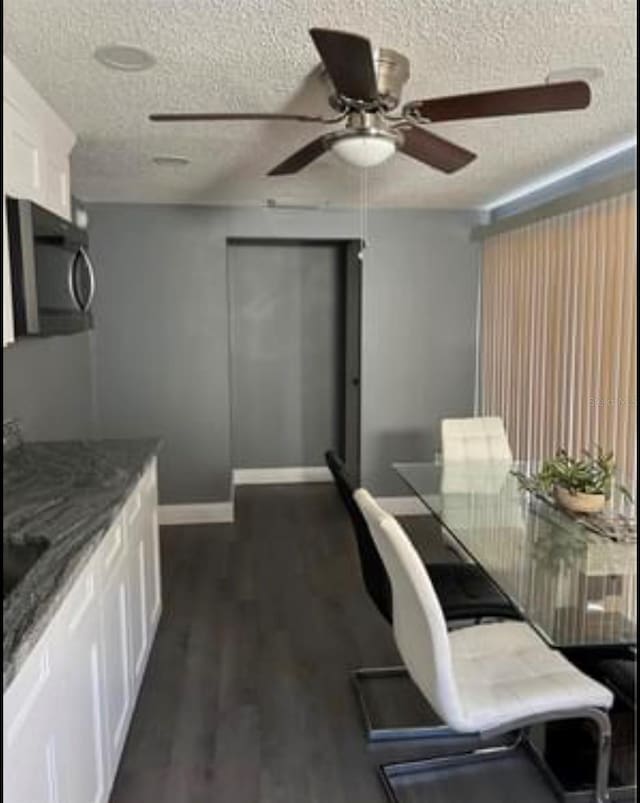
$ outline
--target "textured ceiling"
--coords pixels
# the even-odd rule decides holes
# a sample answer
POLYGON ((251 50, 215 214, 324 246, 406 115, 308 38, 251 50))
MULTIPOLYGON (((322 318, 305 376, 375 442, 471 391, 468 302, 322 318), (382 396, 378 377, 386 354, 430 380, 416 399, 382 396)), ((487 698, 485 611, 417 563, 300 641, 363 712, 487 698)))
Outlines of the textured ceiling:
POLYGON ((153 125, 145 119, 151 111, 293 111, 326 113, 326 95, 316 71, 317 57, 306 29, 312 26, 337 28, 366 34, 376 46, 396 48, 410 58, 412 74, 402 100, 541 82, 550 71, 580 66, 602 66, 606 75, 593 86, 593 104, 587 111, 527 117, 439 124, 432 129, 479 154, 476 161, 454 176, 443 175, 401 155, 370 172, 370 202, 375 205, 449 208, 479 206, 528 180, 586 156, 636 132, 636 0, 350 0, 144 0, 4 0, 4 51, 80 135, 73 157, 73 190, 85 200, 113 200, 249 204, 273 198, 285 203, 345 205, 358 201, 359 175, 329 154, 296 177, 265 178, 266 171, 318 133, 316 125, 277 123, 214 123, 153 125), (149 72, 129 74, 109 71, 91 58, 95 47, 115 42, 137 45, 153 53, 158 64, 149 72), (155 154, 181 154, 193 160, 189 167, 158 167, 149 161, 155 154))

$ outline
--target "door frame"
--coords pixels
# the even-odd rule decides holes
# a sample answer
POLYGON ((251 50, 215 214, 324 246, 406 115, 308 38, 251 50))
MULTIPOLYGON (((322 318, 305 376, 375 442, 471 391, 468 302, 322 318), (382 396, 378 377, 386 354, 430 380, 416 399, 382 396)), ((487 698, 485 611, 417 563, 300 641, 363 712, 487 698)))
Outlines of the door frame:
MULTIPOLYGON (((340 441, 338 450, 354 482, 359 485, 361 469, 362 434, 361 411, 362 383, 361 379, 362 359, 362 291, 363 279, 361 253, 364 247, 362 239, 353 237, 315 237, 293 236, 289 237, 257 236, 234 236, 226 238, 225 249, 227 294, 229 361, 229 387, 231 395, 232 369, 232 358, 231 351, 232 339, 229 259, 229 248, 235 244, 269 245, 274 244, 337 245, 341 252, 341 276, 342 290, 340 299, 342 326, 340 334, 343 344, 341 355, 341 385, 339 389, 341 400, 340 441)), ((230 418, 234 417, 230 404, 230 418)), ((233 430, 230 419, 230 436, 233 430)))

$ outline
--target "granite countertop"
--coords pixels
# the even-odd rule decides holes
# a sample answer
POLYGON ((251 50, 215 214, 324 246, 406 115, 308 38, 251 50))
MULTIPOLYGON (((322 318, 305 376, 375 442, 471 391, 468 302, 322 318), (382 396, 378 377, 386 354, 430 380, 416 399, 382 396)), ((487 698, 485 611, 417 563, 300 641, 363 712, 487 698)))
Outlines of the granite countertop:
POLYGON ((8 686, 61 604, 73 582, 96 549, 147 467, 160 448, 160 441, 151 439, 26 443, 4 454, 3 493, 3 540, 10 543, 48 542, 49 546, 3 602, 3 692, 8 686))

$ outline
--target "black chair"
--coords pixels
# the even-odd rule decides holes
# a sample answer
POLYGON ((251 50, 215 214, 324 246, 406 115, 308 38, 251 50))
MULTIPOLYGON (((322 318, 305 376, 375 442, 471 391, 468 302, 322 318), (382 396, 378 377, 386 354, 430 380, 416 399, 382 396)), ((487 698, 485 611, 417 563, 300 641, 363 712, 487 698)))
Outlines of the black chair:
POLYGON ((325 453, 326 462, 333 476, 337 490, 349 514, 356 538, 361 574, 367 592, 382 616, 388 623, 392 625, 392 599, 390 582, 386 571, 375 546, 367 524, 358 507, 353 497, 355 489, 342 461, 332 450, 325 453))
MULTIPOLYGON (((429 563, 429 574, 447 620, 494 618, 521 619, 520 615, 505 596, 487 577, 477 565, 459 562, 429 563)), ((356 489, 349 476, 344 464, 334 452, 330 451, 325 454, 327 464, 333 476, 340 495, 350 516, 356 536, 362 576, 367 591, 381 614, 388 622, 392 623, 392 599, 389 579, 383 565, 366 522, 353 498, 356 489)))
POLYGON ((636 769, 636 718, 637 714, 636 697, 637 691, 636 672, 637 668, 635 652, 629 651, 628 656, 604 658, 597 662, 594 674, 595 678, 611 689, 615 698, 614 707, 611 715, 612 727, 612 773, 620 780, 616 785, 616 799, 635 800, 637 792, 636 769))
POLYGON ((636 711, 636 661, 634 657, 624 658, 613 658, 601 660, 596 667, 596 676, 613 691, 616 697, 632 710, 636 711))
MULTIPOLYGON (((448 562, 429 564, 429 574, 447 621, 478 620, 484 618, 521 619, 520 615, 505 596, 486 576, 479 567, 473 564, 448 562)), ((339 494, 349 514, 356 539, 362 578, 368 594, 385 620, 391 625, 393 614, 393 603, 390 582, 368 526, 353 497, 356 489, 341 459, 331 450, 325 453, 326 462, 333 476, 339 494)), ((372 723, 364 693, 363 684, 369 680, 407 675, 405 667, 380 667, 355 670, 352 675, 370 741, 422 738, 441 734, 446 728, 432 725, 403 728, 375 728, 372 723)))

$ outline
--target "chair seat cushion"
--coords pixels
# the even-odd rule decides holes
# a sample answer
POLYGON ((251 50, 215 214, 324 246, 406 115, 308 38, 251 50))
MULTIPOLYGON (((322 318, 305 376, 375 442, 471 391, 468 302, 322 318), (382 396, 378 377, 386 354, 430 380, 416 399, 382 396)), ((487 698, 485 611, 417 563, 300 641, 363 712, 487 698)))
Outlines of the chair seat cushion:
POLYGON ((520 619, 520 615, 505 596, 486 576, 478 566, 471 564, 453 563, 429 563, 427 569, 444 614, 447 620, 484 618, 488 617, 497 618, 520 619))
POLYGON ((523 622, 501 622, 466 628, 450 633, 453 670, 461 702, 463 721, 452 725, 461 731, 474 732, 491 730, 522 718, 580 708, 595 707, 608 710, 613 704, 613 696, 610 690, 578 670, 559 652, 546 645, 530 626, 523 622))

